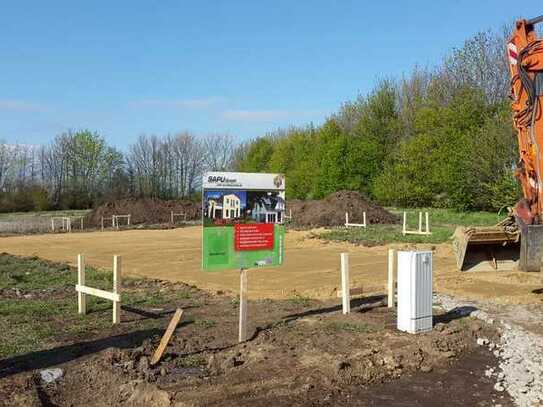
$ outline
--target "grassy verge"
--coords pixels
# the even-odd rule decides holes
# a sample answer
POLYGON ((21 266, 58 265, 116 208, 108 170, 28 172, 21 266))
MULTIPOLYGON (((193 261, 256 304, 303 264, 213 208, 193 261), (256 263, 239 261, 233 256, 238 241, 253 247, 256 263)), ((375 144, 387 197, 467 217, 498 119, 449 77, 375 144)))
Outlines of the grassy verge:
POLYGON ((490 226, 499 222, 504 216, 489 212, 459 212, 447 209, 422 208, 414 209, 386 208, 390 211, 403 217, 403 211, 407 213, 408 230, 418 229, 418 211, 429 212, 431 235, 402 235, 402 225, 370 225, 366 228, 353 228, 347 229, 341 228, 320 233, 316 237, 327 240, 336 241, 343 241, 370 246, 381 245, 389 243, 427 243, 436 244, 445 242, 449 240, 457 226, 490 226))
MULTIPOLYGON (((113 326, 111 322, 111 302, 95 297, 87 296, 88 315, 80 316, 77 312, 77 297, 74 287, 76 283, 76 270, 66 265, 48 262, 35 258, 23 258, 0 253, 0 359, 29 352, 46 349, 62 342, 70 342, 84 340, 92 336, 101 336, 120 333, 138 329, 148 329, 161 327, 164 323, 158 318, 141 318, 133 316, 119 326, 113 326)), ((123 307, 146 309, 174 304, 191 298, 192 292, 189 287, 172 289, 149 289, 144 280, 123 278, 123 307)), ((111 291, 112 283, 112 272, 86 268, 86 285, 111 291)))
POLYGON ((12 221, 27 220, 33 218, 48 217, 75 217, 84 216, 91 211, 89 210, 60 210, 56 211, 46 211, 24 212, 18 212, 0 213, 0 221, 12 221))

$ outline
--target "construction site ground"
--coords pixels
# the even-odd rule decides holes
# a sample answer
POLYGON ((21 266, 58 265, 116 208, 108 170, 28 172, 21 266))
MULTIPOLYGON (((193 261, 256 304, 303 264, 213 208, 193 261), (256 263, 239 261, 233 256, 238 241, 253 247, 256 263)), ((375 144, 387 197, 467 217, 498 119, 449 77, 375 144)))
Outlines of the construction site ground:
MULTIPOLYGON (((317 300, 300 297, 249 301, 248 342, 237 343, 238 304, 237 297, 221 293, 210 293, 185 284, 145 279, 126 279, 123 283, 123 304, 120 324, 111 326, 111 303, 92 298, 87 316, 78 316, 74 288, 76 269, 36 259, 0 254, 0 406, 101 406, 106 405, 147 406, 270 406, 317 405, 404 406, 407 400, 410 406, 513 406, 508 394, 495 388, 495 379, 486 374, 487 369, 497 369, 498 362, 493 353, 476 342, 497 343, 499 339, 497 328, 455 310, 434 309, 434 330, 414 336, 397 330, 395 309, 386 307, 383 295, 366 296, 352 300, 352 313, 343 316, 337 299, 317 300), (161 362, 151 366, 150 359, 170 318, 177 307, 185 311, 161 362)), ((105 290, 111 284, 111 273, 88 270, 87 283, 105 290)))
MULTIPOLYGON (((201 271, 201 226, 164 230, 128 230, 99 232, 50 234, 6 237, 0 238, 0 251, 23 256, 36 256, 50 260, 75 264, 77 253, 86 254, 87 264, 101 268, 111 268, 113 254, 123 256, 123 274, 186 283, 212 292, 221 291, 237 293, 239 286, 239 274, 236 270, 210 273, 201 271)), ((352 287, 362 287, 365 293, 384 293, 387 273, 387 249, 391 247, 398 249, 413 248, 413 245, 397 244, 367 248, 344 242, 332 242, 313 237, 320 231, 289 231, 286 235, 286 253, 284 267, 249 270, 249 296, 253 299, 273 298, 282 299, 298 296, 323 299, 336 297, 340 284, 340 252, 348 252, 350 256, 350 275, 352 287)), ((429 249, 434 251, 434 291, 441 293, 474 300, 490 300, 499 304, 540 304, 543 300, 543 281, 539 273, 493 271, 489 272, 467 273, 457 271, 451 245, 446 243, 434 245, 415 245, 419 249, 429 249)))
POLYGON ((370 247, 322 239, 324 228, 304 231, 289 230, 286 235, 286 260, 283 267, 249 270, 249 342, 237 344, 239 271, 207 273, 200 270, 201 226, 188 226, 175 229, 140 229, 0 237, 0 251, 31 258, 0 255, 0 346, 0 405, 125 405, 166 406, 233 405, 403 405, 432 406, 438 404, 491 406, 530 405, 543 399, 543 372, 540 364, 542 283, 540 273, 494 271, 471 273, 457 271, 450 244, 394 244, 370 247), (388 248, 433 250, 434 303, 449 305, 435 309, 434 330, 428 334, 410 335, 397 331, 395 311, 386 307, 385 293, 388 248), (111 305, 106 300, 91 301, 89 316, 79 317, 74 287, 76 255, 85 254, 87 264, 104 271, 89 271, 90 284, 102 289, 110 288, 113 254, 123 256, 123 306, 120 325, 111 326, 111 305), (337 292, 340 286, 340 255, 343 251, 350 254, 351 287, 362 287, 364 295, 353 298, 351 315, 342 315, 337 292), (176 306, 186 311, 162 362, 154 367, 149 366, 149 360, 176 306), (41 372, 52 367, 62 368, 63 376, 49 385, 40 379, 41 372), (49 264, 39 259, 61 262, 49 264))

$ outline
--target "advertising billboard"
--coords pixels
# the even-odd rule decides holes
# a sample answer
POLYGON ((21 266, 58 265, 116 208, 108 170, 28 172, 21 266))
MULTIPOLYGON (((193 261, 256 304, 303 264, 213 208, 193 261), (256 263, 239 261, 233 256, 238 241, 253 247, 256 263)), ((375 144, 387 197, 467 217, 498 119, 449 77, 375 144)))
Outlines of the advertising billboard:
POLYGON ((281 265, 284 260, 285 179, 282 174, 215 172, 204 173, 203 183, 202 212, 203 222, 202 267, 204 271, 215 271, 229 269, 246 269, 281 265))

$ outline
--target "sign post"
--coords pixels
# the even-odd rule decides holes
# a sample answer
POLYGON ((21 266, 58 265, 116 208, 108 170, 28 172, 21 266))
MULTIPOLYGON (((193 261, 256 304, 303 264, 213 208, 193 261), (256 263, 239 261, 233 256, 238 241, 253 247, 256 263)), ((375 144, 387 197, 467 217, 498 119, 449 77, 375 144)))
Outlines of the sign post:
POLYGON ((282 174, 215 172, 207 172, 203 177, 202 216, 203 231, 202 238, 202 270, 209 272, 235 269, 240 270, 240 311, 239 342, 247 340, 247 269, 256 269, 283 265, 284 255, 285 213, 285 180, 282 174))
POLYGON ((238 341, 241 343, 247 341, 247 270, 242 268, 240 271, 240 296, 239 301, 240 305, 239 314, 239 336, 238 341))

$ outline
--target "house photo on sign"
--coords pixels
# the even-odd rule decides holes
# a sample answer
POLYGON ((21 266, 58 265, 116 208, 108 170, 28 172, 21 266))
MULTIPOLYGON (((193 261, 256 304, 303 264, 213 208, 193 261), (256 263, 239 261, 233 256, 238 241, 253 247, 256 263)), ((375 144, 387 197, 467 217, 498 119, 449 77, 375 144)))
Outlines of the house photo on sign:
POLYGON ((202 212, 203 224, 202 267, 204 271, 215 271, 229 269, 246 269, 282 265, 284 258, 284 247, 285 229, 284 225, 285 205, 285 180, 282 174, 207 172, 203 178, 202 212))

